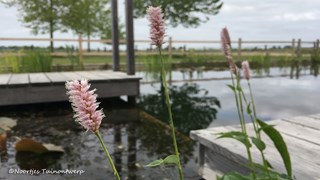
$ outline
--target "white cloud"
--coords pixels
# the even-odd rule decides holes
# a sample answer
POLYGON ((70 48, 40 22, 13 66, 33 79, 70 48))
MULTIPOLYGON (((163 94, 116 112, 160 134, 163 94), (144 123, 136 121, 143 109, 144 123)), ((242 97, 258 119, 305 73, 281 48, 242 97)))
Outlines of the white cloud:
POLYGON ((310 21, 319 19, 320 13, 318 12, 305 12, 301 13, 286 13, 282 15, 276 15, 272 17, 272 20, 281 21, 287 21, 291 22, 300 21, 310 21))

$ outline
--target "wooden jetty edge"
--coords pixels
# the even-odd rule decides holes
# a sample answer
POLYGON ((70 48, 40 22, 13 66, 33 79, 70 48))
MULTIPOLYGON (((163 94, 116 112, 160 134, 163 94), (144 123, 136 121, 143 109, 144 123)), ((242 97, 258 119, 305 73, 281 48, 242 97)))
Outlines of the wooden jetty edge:
MULTIPOLYGON (((315 115, 303 116, 267 121, 268 124, 275 125, 275 127, 282 135, 288 147, 291 158, 294 177, 298 180, 302 180, 306 179, 311 180, 320 180, 320 114, 315 115)), ((248 162, 244 145, 235 140, 226 138, 218 139, 216 133, 236 130, 240 130, 240 125, 234 126, 225 126, 191 131, 190 135, 193 140, 199 142, 199 174, 207 180, 211 180, 215 179, 216 175, 220 175, 232 171, 237 171, 241 173, 249 173, 249 168, 242 165, 249 163, 248 162)), ((265 134, 262 137, 267 146, 265 151, 266 155, 266 159, 270 162, 274 169, 280 172, 284 173, 286 172, 281 158, 273 144, 265 134)), ((252 151, 253 161, 256 162, 261 163, 260 153, 255 147, 251 147, 252 151)), ((252 124, 248 124, 248 133, 253 136, 254 132, 252 124)))
POLYGON ((76 80, 86 79, 90 81, 92 88, 97 88, 98 98, 103 98, 125 96, 129 97, 138 95, 140 90, 140 78, 136 76, 117 71, 103 70, 98 71, 84 71, 62 72, 33 73, 11 74, 0 74, 0 106, 9 105, 13 105, 37 103, 65 101, 68 99, 66 95, 65 82, 68 80, 76 80))

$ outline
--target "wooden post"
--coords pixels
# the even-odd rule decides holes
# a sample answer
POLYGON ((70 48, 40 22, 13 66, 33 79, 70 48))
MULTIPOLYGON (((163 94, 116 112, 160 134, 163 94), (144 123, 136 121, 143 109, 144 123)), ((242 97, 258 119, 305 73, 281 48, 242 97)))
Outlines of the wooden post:
POLYGON ((241 61, 241 52, 242 44, 242 40, 240 37, 238 40, 238 61, 241 61))
POLYGON ((82 68, 84 64, 83 63, 83 56, 82 41, 82 34, 79 34, 79 61, 82 68))
POLYGON ((111 7, 112 15, 112 48, 113 48, 112 52, 113 66, 113 70, 116 71, 120 71, 119 50, 119 36, 118 19, 118 5, 117 0, 112 0, 112 9, 111 7))
POLYGON ((134 43, 134 36, 133 17, 133 0, 125 0, 126 18, 126 36, 127 54, 127 74, 130 75, 134 75, 135 73, 135 62, 134 43))
POLYGON ((317 55, 319 52, 319 50, 320 42, 318 38, 316 41, 315 47, 315 51, 317 55))
POLYGON ((203 175, 203 170, 205 162, 205 149, 206 147, 202 144, 200 142, 199 147, 199 174, 202 175, 203 175))
POLYGON ((292 39, 292 53, 294 57, 295 54, 295 39, 292 39))
POLYGON ((266 44, 265 45, 264 47, 265 55, 268 55, 268 48, 266 44))
MULTIPOLYGON (((301 58, 301 39, 298 39, 297 48, 297 57, 300 58, 301 58)), ((299 60, 300 60, 300 59, 299 58, 299 60)))
POLYGON ((169 59, 172 59, 172 37, 169 37, 168 48, 169 59))

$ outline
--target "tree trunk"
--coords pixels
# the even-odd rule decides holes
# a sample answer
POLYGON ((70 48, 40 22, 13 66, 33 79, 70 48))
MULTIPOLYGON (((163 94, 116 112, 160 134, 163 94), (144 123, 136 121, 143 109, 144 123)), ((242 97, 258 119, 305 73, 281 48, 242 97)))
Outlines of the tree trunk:
POLYGON ((91 51, 90 46, 90 35, 88 34, 87 38, 88 42, 87 40, 87 47, 89 53, 91 51))
POLYGON ((53 23, 54 22, 50 21, 50 40, 51 38, 50 43, 50 52, 54 52, 54 42, 52 41, 53 39, 53 23))
POLYGON ((49 24, 50 28, 49 26, 50 30, 49 28, 50 34, 50 40, 51 38, 50 43, 50 52, 54 52, 54 44, 53 39, 54 27, 53 12, 53 7, 52 0, 50 0, 50 16, 51 14, 49 24))

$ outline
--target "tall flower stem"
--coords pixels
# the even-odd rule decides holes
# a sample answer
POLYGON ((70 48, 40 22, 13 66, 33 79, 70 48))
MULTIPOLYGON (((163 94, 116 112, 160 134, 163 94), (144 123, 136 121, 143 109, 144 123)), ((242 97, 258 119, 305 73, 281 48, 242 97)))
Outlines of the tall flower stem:
MULTIPOLYGON (((259 126, 258 128, 258 123, 256 123, 257 119, 256 111, 253 95, 250 82, 251 81, 247 80, 248 86, 249 87, 250 99, 252 104, 253 112, 253 117, 251 112, 250 116, 256 133, 257 138, 261 140, 261 135, 259 129, 258 131, 259 126)), ((261 151, 260 150, 261 154, 261 155, 263 163, 265 170, 267 173, 269 177, 270 179, 271 177, 270 172, 268 167, 266 159, 263 152, 261 151)), ((245 97, 244 93, 242 92, 244 97, 245 97)))
POLYGON ((115 174, 117 180, 120 180, 120 177, 117 170, 116 169, 112 159, 102 139, 98 130, 97 132, 96 130, 95 134, 98 138, 104 150, 110 164, 114 173, 114 176, 115 174))
POLYGON ((177 143, 176 138, 174 125, 172 113, 170 100, 168 88, 166 78, 166 71, 165 71, 163 59, 162 54, 161 47, 158 47, 159 52, 159 56, 161 64, 161 70, 162 82, 164 86, 164 88, 166 100, 167 107, 169 115, 169 125, 171 130, 171 134, 173 139, 173 142, 175 153, 178 159, 178 162, 177 162, 180 179, 181 180, 185 179, 183 177, 182 168, 181 166, 179 152, 177 143))
MULTIPOLYGON (((240 113, 241 115, 240 121, 242 121, 243 125, 243 132, 246 134, 248 134, 246 130, 246 126, 244 117, 243 106, 242 98, 241 94, 242 88, 241 89, 240 78, 238 74, 237 77, 237 83, 236 90, 238 91, 239 103, 240 106, 238 109, 238 112, 240 107, 240 113)), ((252 157, 250 150, 250 148, 246 146, 247 153, 250 165, 251 173, 252 171, 252 176, 254 180, 256 179, 252 157)))

